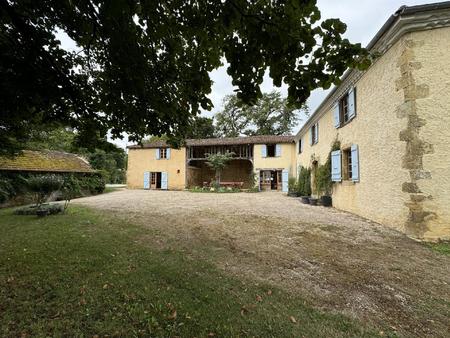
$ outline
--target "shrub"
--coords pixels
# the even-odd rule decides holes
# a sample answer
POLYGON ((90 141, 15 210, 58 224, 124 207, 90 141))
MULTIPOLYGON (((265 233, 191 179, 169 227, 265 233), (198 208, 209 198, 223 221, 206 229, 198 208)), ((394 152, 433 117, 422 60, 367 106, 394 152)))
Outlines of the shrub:
POLYGON ((105 182, 104 178, 100 175, 96 175, 92 176, 84 176, 79 179, 79 183, 81 190, 86 191, 87 191, 92 194, 99 194, 103 192, 105 188, 105 182))
POLYGON ((43 204, 39 206, 36 205, 26 206, 14 210, 14 214, 19 215, 38 215, 38 214, 43 212, 44 215, 51 215, 60 213, 64 210, 62 205, 58 204, 43 204))
POLYGON ((47 175, 37 175, 31 176, 27 179, 28 187, 30 191, 36 194, 36 205, 39 206, 50 196, 52 192, 59 190, 62 185, 63 181, 62 177, 54 174, 47 175))
POLYGON ((68 175, 64 177, 63 185, 62 183, 61 189, 62 197, 65 201, 64 206, 64 211, 66 210, 71 200, 72 199, 80 196, 81 194, 80 184, 79 179, 78 179, 73 175, 68 175))
POLYGON ((298 181, 297 185, 298 193, 301 196, 310 196, 312 192, 311 189, 311 170, 302 166, 301 165, 300 169, 298 181))
POLYGON ((288 182, 288 190, 291 194, 291 192, 296 192, 297 190, 297 181, 295 177, 289 177, 288 182))

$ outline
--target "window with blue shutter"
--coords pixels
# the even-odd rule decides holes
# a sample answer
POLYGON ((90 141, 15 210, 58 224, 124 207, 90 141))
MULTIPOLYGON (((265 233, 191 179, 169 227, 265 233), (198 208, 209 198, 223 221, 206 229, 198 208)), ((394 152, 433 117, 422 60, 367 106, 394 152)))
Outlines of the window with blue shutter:
POLYGON ((261 157, 263 158, 267 157, 267 145, 262 145, 261 148, 261 157))
POLYGON ((335 128, 339 128, 341 124, 340 116, 341 114, 340 110, 340 106, 341 106, 339 102, 337 103, 336 103, 333 109, 334 115, 334 124, 335 128))
POLYGON ((168 188, 168 173, 166 172, 161 172, 161 189, 163 190, 167 190, 168 188))
POLYGON ((150 189, 150 172, 144 172, 144 174, 143 185, 144 189, 150 189))
POLYGON ((281 144, 276 144, 275 147, 275 156, 277 157, 281 157, 281 144))
POLYGON ((284 169, 282 172, 282 192, 288 192, 288 185, 289 173, 287 169, 284 169))
POLYGON ((171 154, 171 150, 172 149, 168 148, 166 150, 166 159, 170 159, 171 154))
POLYGON ((341 154, 341 150, 331 151, 331 177, 333 182, 340 182, 342 179, 342 175, 341 154))
POLYGON ((358 146, 356 145, 352 145, 351 148, 351 180, 355 182, 358 182, 359 180, 359 159, 358 146))
POLYGON ((156 148, 156 159, 159 160, 160 158, 160 148, 156 148))
POLYGON ((314 144, 318 143, 319 131, 319 124, 317 121, 310 129, 310 145, 314 145, 314 144))

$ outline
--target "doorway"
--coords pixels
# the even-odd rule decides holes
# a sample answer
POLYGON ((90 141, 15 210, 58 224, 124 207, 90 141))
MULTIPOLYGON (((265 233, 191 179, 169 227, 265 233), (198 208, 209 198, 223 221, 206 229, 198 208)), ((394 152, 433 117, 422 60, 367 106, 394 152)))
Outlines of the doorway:
POLYGON ((150 189, 161 189, 161 172, 151 172, 151 178, 150 185, 150 189))
POLYGON ((282 170, 261 170, 260 173, 260 189, 263 191, 281 191, 282 189, 282 170))

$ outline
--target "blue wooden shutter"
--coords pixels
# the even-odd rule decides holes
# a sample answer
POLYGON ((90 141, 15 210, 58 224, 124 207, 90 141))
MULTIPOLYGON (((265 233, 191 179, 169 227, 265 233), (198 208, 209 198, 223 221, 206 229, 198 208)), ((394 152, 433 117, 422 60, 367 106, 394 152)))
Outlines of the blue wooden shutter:
POLYGON ((150 172, 144 172, 144 183, 143 185, 144 189, 150 189, 150 172))
POLYGON ((156 148, 156 159, 159 160, 160 158, 160 148, 156 148))
POLYGON ((261 148, 261 157, 263 157, 263 158, 267 157, 267 147, 266 145, 262 145, 261 148))
POLYGON ((348 102, 349 108, 348 106, 349 111, 348 114, 350 119, 354 118, 356 114, 356 92, 355 88, 352 87, 348 93, 348 102))
POLYGON ((282 172, 282 191, 284 192, 288 192, 288 185, 289 173, 287 169, 284 169, 282 172))
POLYGON ((281 144, 276 144, 275 147, 275 156, 277 157, 281 157, 281 144))
POLYGON ((315 143, 318 143, 319 139, 319 124, 317 121, 315 129, 315 143))
POLYGON ((161 175, 161 189, 163 190, 167 190, 168 188, 168 173, 166 172, 162 172, 161 175))
POLYGON ((336 103, 333 109, 334 117, 334 124, 335 128, 339 128, 341 123, 340 120, 340 105, 339 103, 340 102, 336 103))
POLYGON ((331 171, 332 181, 336 182, 340 182, 342 180, 341 169, 341 153, 340 149, 335 151, 331 152, 331 171))
POLYGON ((352 178, 351 176, 352 181, 356 182, 359 181, 359 161, 358 146, 356 145, 352 145, 351 147, 351 151, 352 171, 352 178))
POLYGON ((169 149, 168 147, 166 150, 166 158, 169 159, 170 159, 171 151, 170 147, 169 149))
POLYGON ((311 126, 309 134, 310 136, 310 145, 313 145, 313 129, 311 126))

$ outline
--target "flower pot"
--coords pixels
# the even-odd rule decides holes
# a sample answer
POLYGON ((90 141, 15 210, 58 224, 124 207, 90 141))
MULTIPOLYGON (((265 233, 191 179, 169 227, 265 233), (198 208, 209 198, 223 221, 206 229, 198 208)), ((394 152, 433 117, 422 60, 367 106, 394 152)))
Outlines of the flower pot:
POLYGON ((301 202, 304 204, 308 204, 310 203, 309 200, 309 196, 302 196, 301 198, 301 202))
POLYGON ((316 198, 309 198, 309 204, 315 206, 319 205, 318 204, 318 199, 316 198))
POLYGON ((332 197, 330 196, 321 196, 320 199, 321 205, 325 207, 331 207, 332 205, 332 197))

